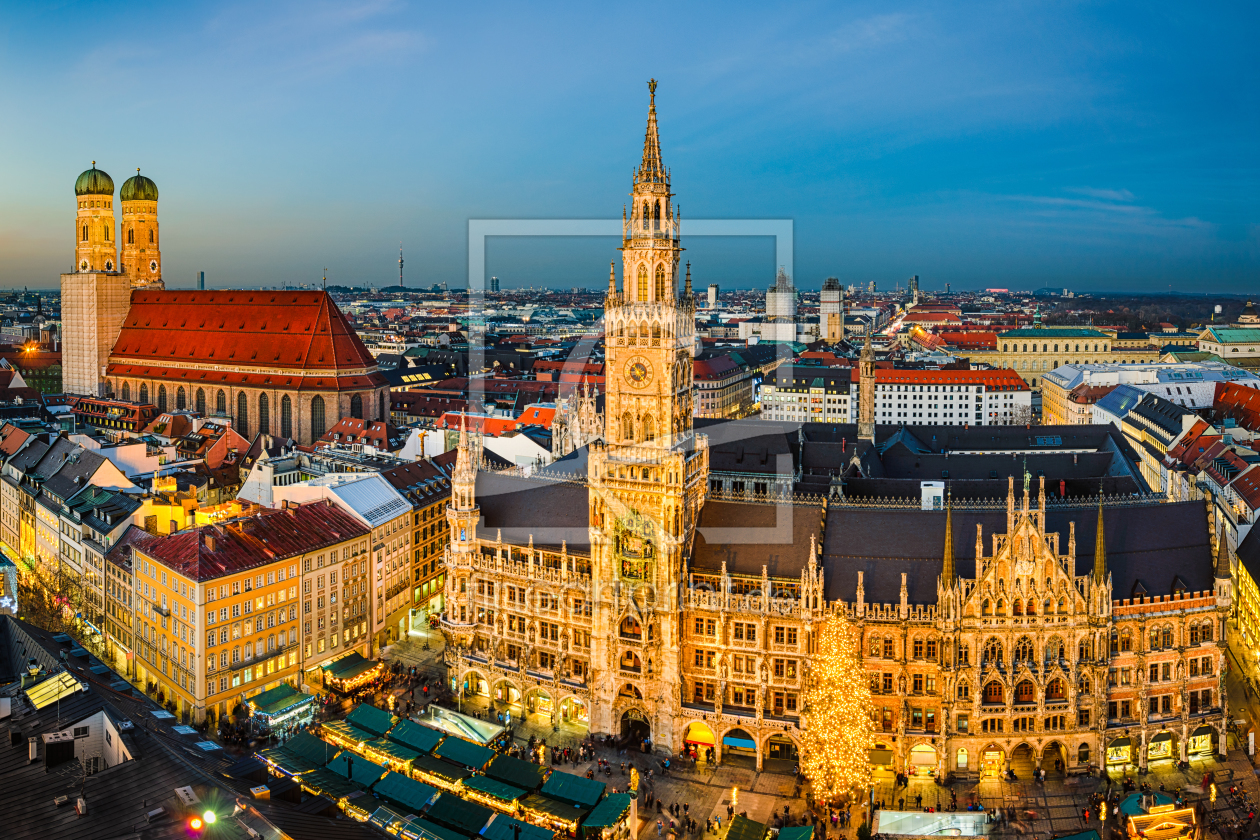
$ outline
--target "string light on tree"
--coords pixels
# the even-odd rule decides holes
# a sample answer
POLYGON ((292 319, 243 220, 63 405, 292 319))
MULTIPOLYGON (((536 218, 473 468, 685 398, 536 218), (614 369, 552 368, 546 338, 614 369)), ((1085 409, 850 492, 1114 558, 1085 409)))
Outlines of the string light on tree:
POLYGON ((869 751, 871 740, 872 705, 867 675, 861 661, 856 637, 846 615, 840 610, 833 610, 818 627, 816 654, 804 698, 805 704, 802 713, 804 728, 801 744, 801 771, 811 781, 814 795, 819 800, 832 800, 868 789, 871 783, 869 751))

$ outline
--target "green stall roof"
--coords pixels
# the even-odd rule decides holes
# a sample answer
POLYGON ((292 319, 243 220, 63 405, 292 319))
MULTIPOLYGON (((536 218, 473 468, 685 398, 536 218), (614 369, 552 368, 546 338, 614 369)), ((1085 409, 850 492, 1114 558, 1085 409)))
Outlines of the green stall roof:
POLYGON ((421 753, 429 753, 438 745, 446 734, 436 729, 408 720, 402 720, 389 732, 387 737, 393 741, 421 753))
POLYGON ((485 770, 485 774, 490 777, 529 791, 535 791, 544 783, 549 770, 543 766, 516 757, 501 755, 493 759, 485 770))
POLYGON ((475 770, 482 770, 495 756, 493 750, 464 739, 454 736, 449 736, 433 751, 433 755, 475 770))
POLYGON ((361 728, 345 721, 333 721, 321 724, 321 728, 329 733, 335 734, 354 742, 366 742, 371 741, 378 737, 376 733, 361 728))
POLYGON ((394 760, 408 763, 414 761, 421 753, 382 737, 368 742, 367 746, 380 752, 384 753, 394 760))
POLYGON ((322 667, 330 677, 340 680, 344 680, 352 678, 379 665, 375 661, 366 659, 356 651, 333 662, 325 663, 322 667))
POLYGON ((812 840, 813 830, 813 826, 794 826, 779 829, 779 840, 812 840))
POLYGON ((255 713, 269 716, 278 714, 291 708, 314 701, 314 696, 299 691, 286 682, 276 687, 261 693, 248 700, 255 713))
POLYGON ((488 840, 518 840, 514 831, 514 826, 520 826, 519 840, 554 840, 555 833, 545 828, 528 823, 504 814, 496 814, 490 823, 482 831, 482 837, 488 840))
POLYGON ((581 820, 591 809, 578 807, 570 803, 560 801, 539 793, 540 794, 531 794, 519 802, 523 808, 563 819, 567 821, 581 820))
POLYGON ((435 788, 396 772, 390 772, 373 787, 373 794, 400 808, 404 809, 404 813, 420 813, 433 798, 437 792, 435 788))
MULTIPOLYGON (((624 818, 629 811, 631 803, 631 796, 626 793, 618 793, 609 795, 603 799, 583 822, 583 827, 590 829, 599 829, 613 827, 624 818)), ((789 840, 789 838, 782 838, 782 840, 789 840)))
POLYGON ((450 782, 458 782, 471 776, 472 772, 465 768, 427 754, 420 754, 412 763, 412 770, 429 774, 450 782))
POLYGON ((737 814, 731 819, 726 836, 726 840, 764 840, 768 837, 769 831, 766 825, 749 819, 737 814))
POLYGON ((330 762, 327 769, 338 775, 364 787, 369 787, 378 781, 386 772, 385 768, 355 754, 344 751, 330 762))
POLYGON ((471 840, 468 836, 451 830, 422 818, 409 823, 401 829, 399 836, 407 840, 471 840))
POLYGON ((592 808, 605 793, 606 783, 567 773, 554 770, 543 785, 540 792, 548 797, 588 809, 592 808))
POLYGON ((329 797, 335 801, 363 789, 363 786, 327 768, 320 768, 300 777, 301 784, 329 797))
POLYGON ((469 837, 477 835, 495 813, 488 807, 464 799, 445 791, 430 808, 427 814, 427 819, 469 837))
POLYGON ((465 788, 477 791, 505 802, 513 802, 526 795, 527 791, 487 776, 474 775, 464 780, 463 784, 465 788))
POLYGON ((391 729, 398 719, 385 711, 366 703, 361 703, 345 718, 345 722, 359 728, 373 733, 377 736, 382 736, 391 729))

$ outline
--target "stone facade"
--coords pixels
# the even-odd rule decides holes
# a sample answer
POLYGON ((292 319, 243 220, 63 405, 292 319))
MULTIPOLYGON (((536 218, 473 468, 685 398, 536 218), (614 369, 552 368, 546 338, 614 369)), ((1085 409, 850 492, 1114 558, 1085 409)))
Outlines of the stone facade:
POLYGON ((61 275, 62 336, 62 374, 63 388, 66 393, 87 396, 99 396, 103 393, 101 385, 109 354, 128 311, 130 300, 130 284, 125 274, 88 271, 61 275))

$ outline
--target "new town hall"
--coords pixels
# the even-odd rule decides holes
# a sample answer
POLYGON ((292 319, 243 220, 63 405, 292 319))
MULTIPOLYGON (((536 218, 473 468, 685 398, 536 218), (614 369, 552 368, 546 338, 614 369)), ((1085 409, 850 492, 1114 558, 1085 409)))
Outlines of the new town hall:
POLYGON ((859 633, 875 704, 870 760, 887 771, 992 774, 1039 765, 1052 774, 1169 760, 1224 748, 1223 634, 1231 608, 1229 556, 1217 554, 1203 503, 1167 503, 1151 495, 1121 434, 1107 426, 1040 427, 874 426, 874 370, 869 349, 862 354, 859 425, 718 421, 692 425, 693 305, 689 268, 682 273, 679 222, 660 149, 653 85, 644 147, 624 224, 620 281, 610 272, 605 318, 607 366, 603 437, 530 477, 481 470, 477 440, 462 434, 451 503, 446 608, 442 623, 452 687, 549 718, 586 724, 592 732, 649 740, 657 751, 711 747, 716 757, 794 758, 817 624, 829 610, 845 610, 859 633))

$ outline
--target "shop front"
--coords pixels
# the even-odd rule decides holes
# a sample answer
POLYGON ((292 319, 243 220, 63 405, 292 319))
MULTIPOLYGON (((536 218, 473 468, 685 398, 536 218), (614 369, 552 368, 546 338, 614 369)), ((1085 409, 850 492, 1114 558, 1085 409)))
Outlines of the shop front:
POLYGON ((291 733, 312 722, 314 718, 314 696, 300 691, 287 683, 282 684, 259 694, 247 700, 246 704, 255 720, 268 732, 280 735, 291 733))
POLYGON ((348 694, 366 686, 374 680, 383 675, 385 668, 383 662, 367 659, 357 651, 353 651, 337 659, 322 664, 324 684, 328 689, 343 694, 348 694))
POLYGON ((771 735, 767 741, 766 748, 768 758, 775 759, 796 761, 798 757, 797 747, 791 739, 784 735, 771 735))
POLYGON ((1171 760, 1174 756, 1174 745, 1172 732, 1165 730, 1155 734, 1151 739, 1147 748, 1147 756, 1148 762, 1163 760, 1171 760))
POLYGON ((707 723, 693 720, 687 727, 683 736, 683 740, 687 753, 698 759, 707 758, 712 755, 712 751, 716 743, 714 733, 707 723))
POLYGON ((561 719, 564 723, 583 724, 589 725, 589 708, 586 702, 576 697, 568 697, 561 701, 560 705, 561 719))
POLYGON ((1190 756, 1204 756, 1214 752, 1214 737, 1217 731, 1209 725, 1201 725, 1191 732, 1188 742, 1188 752, 1190 756))
POLYGON ((1004 774, 1006 767, 1006 759, 1004 750, 999 749, 994 746, 989 746, 981 753, 981 777, 998 778, 1004 774))
POLYGON ((868 752, 872 774, 881 777, 889 777, 894 775, 894 754, 886 743, 877 743, 868 752))
POLYGON ((1106 754, 1106 763, 1108 767, 1119 766, 1131 764, 1133 760, 1132 739, 1126 736, 1112 740, 1107 747, 1106 754))
POLYGON ((911 749, 908 773, 909 775, 922 777, 935 775, 937 767, 937 756, 935 751, 930 745, 920 744, 911 749))

